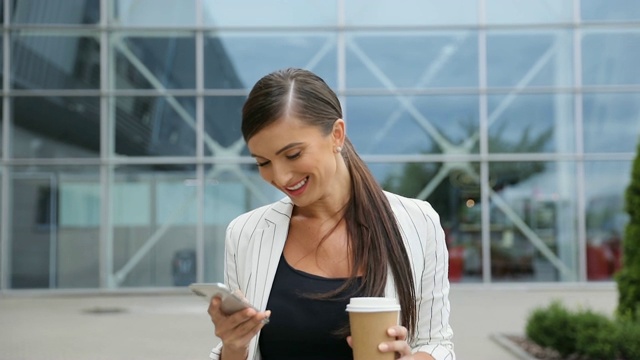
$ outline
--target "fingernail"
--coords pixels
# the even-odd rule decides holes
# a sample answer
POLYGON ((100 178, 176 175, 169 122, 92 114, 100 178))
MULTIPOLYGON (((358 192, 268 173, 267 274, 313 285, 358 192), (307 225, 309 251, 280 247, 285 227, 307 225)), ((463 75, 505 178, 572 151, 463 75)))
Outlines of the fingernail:
POLYGON ((389 329, 388 332, 389 336, 396 336, 396 330, 394 329, 389 329))
POLYGON ((383 343, 378 346, 378 347, 380 351, 384 351, 383 352, 388 350, 388 345, 383 343))

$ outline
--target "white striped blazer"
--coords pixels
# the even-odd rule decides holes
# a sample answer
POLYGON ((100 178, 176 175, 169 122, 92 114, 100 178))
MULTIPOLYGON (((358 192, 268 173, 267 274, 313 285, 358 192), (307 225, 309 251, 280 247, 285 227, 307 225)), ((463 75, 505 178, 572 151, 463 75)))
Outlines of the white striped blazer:
MULTIPOLYGON (((415 338, 410 344, 414 352, 421 351, 431 354, 436 360, 455 360, 452 339, 453 333, 449 323, 450 305, 448 297, 450 287, 448 279, 448 255, 444 234, 438 215, 428 202, 407 198, 385 192, 395 215, 410 258, 416 289, 418 318, 415 338)), ((267 304, 278 263, 286 241, 293 204, 288 197, 277 202, 255 209, 234 219, 227 228, 225 248, 225 282, 232 290, 240 289, 256 308, 264 310, 267 304)), ((261 359, 258 344, 259 333, 250 343, 248 359, 257 360, 261 359)), ((392 275, 388 275, 385 297, 397 297, 392 275)), ((211 350, 210 359, 219 359, 222 343, 211 350)))

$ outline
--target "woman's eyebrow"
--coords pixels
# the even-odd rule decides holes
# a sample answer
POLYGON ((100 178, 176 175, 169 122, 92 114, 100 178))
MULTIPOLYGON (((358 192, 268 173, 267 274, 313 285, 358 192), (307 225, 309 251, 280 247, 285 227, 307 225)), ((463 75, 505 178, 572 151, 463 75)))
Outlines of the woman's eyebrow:
POLYGON ((298 146, 304 143, 300 142, 295 142, 287 145, 282 148, 275 153, 277 155, 293 147, 298 146))
MULTIPOLYGON (((291 143, 285 146, 276 152, 275 155, 277 155, 289 149, 303 144, 303 142, 293 142, 295 143, 291 143)), ((250 152, 250 156, 256 158, 256 157, 265 158, 261 156, 251 153, 250 152)))

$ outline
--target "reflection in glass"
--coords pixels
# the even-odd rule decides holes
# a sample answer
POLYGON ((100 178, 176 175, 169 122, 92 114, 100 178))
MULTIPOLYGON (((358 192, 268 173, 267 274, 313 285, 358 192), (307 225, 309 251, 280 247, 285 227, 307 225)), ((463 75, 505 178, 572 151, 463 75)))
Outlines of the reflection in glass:
MULTIPOLYGON (((0 118, 0 156, 3 156, 4 152, 3 140, 4 126, 4 115, 1 115, 0 118)), ((3 97, 0 97, 0 114, 4 114, 4 101, 3 97)), ((0 81, 2 81, 1 77, 0 76, 0 81)))
POLYGON ((493 95, 488 97, 489 105, 489 151, 495 153, 531 153, 574 152, 573 104, 571 95, 555 93, 557 94, 493 95))
POLYGON ((476 282, 482 279, 482 257, 480 204, 479 167, 477 163, 451 162, 445 164, 439 163, 373 164, 368 165, 385 190, 404 196, 412 198, 426 199, 439 214, 441 223, 444 230, 449 251, 449 280, 453 282, 476 282))
POLYGON ((195 88, 195 38, 190 34, 175 34, 169 37, 151 37, 131 36, 123 37, 118 34, 112 40, 115 56, 115 83, 117 89, 191 89, 195 88))
POLYGON ((225 33, 205 38, 204 57, 205 69, 205 88, 250 88, 263 76, 276 70, 291 67, 303 68, 312 71, 324 79, 330 87, 335 88, 337 84, 336 39, 335 35, 327 33, 306 32, 302 34, 296 33, 243 34, 225 33))
POLYGON ((10 281, 12 288, 94 288, 99 287, 99 231, 101 202, 100 197, 99 167, 87 166, 31 166, 13 168, 11 187, 12 199, 10 214, 12 232, 10 281))
POLYGON ((625 152, 634 153, 640 132, 640 93, 588 93, 583 95, 584 141, 584 152, 625 152))
POLYGON ((455 153, 459 155, 466 153, 478 153, 477 133, 479 121, 477 96, 456 95, 458 96, 380 96, 373 97, 353 96, 347 98, 347 134, 361 154, 412 154, 455 153))
POLYGON ((117 97, 115 102, 116 108, 115 141, 115 150, 118 155, 139 156, 194 156, 196 140, 195 99, 191 97, 180 97, 166 96, 164 97, 117 97))
POLYGON ((245 148, 241 132, 241 111, 246 97, 209 97, 205 98, 205 130, 204 137, 205 155, 209 156, 214 155, 248 155, 248 151, 243 151, 245 148), (221 147, 227 149, 226 154, 220 154, 221 147))
POLYGON ((261 27, 266 26, 281 27, 337 26, 337 16, 336 1, 316 0, 307 0, 303 1, 295 0, 266 1, 260 0, 203 0, 203 21, 206 26, 224 27, 228 26, 233 27, 239 26, 246 27, 261 27))
POLYGON ((181 169, 177 167, 170 170, 163 166, 121 166, 116 169, 112 189, 113 258, 114 280, 116 287, 177 286, 185 286, 195 281, 196 268, 195 257, 195 247, 197 214, 195 170, 192 166, 185 166, 181 169))
POLYGON ((622 251, 622 244, 624 233, 629 217, 624 207, 624 190, 628 187, 631 176, 631 162, 611 161, 607 162, 585 162, 585 177, 590 180, 586 182, 586 230, 587 280, 611 280, 613 275, 621 267, 622 251))
POLYGON ((100 0, 20 0, 11 2, 12 13, 11 22, 18 24, 67 24, 71 25, 86 24, 94 24, 98 22, 100 18, 100 0))
POLYGON ((205 281, 216 282, 223 280, 224 248, 224 243, 226 228, 233 219, 241 214, 267 204, 280 200, 285 195, 271 185, 266 183, 260 176, 255 165, 251 164, 242 165, 238 164, 230 166, 213 166, 206 171, 206 177, 204 194, 205 252, 205 281))
POLYGON ((100 87, 100 45, 95 37, 66 35, 59 36, 21 35, 17 33, 12 36, 11 53, 11 80, 13 88, 22 90, 43 89, 96 89, 100 87))
POLYGON ((580 8, 581 12, 582 21, 635 21, 640 20, 640 2, 633 0, 619 0, 615 1, 603 0, 581 0, 580 8))
POLYGON ((528 0, 523 1, 499 0, 486 1, 486 18, 488 24, 535 24, 566 23, 571 22, 573 17, 573 0, 556 0, 550 1, 528 0))
POLYGON ((640 57, 640 32, 636 31, 615 32, 609 31, 604 32, 585 32, 582 41, 582 73, 584 85, 640 85, 640 71, 638 67, 638 60, 640 57))
POLYGON ((477 86, 478 82, 477 64, 478 60, 477 38, 475 33, 468 31, 462 32, 419 32, 386 34, 374 33, 356 33, 347 37, 347 61, 346 65, 347 87, 352 88, 412 88, 419 89, 437 87, 454 87, 477 86))
POLYGON ((64 97, 53 96, 49 97, 12 97, 12 112, 13 120, 12 139, 13 155, 18 158, 82 158, 91 157, 98 158, 100 154, 100 105, 98 97, 64 97))
POLYGON ((570 31, 539 31, 534 32, 494 31, 488 33, 487 46, 487 80, 489 86, 518 87, 545 86, 571 86, 573 81, 572 76, 572 40, 570 31))
POLYGON ((126 27, 173 27, 194 26, 196 23, 196 0, 190 0, 176 1, 174 0, 108 0, 112 4, 113 18, 109 20, 115 25, 126 27))
POLYGON ((491 163, 489 168, 490 184, 491 261, 492 279, 496 281, 577 281, 577 247, 575 175, 575 167, 573 163, 565 162, 519 162, 491 163))
POLYGON ((478 15, 478 0, 460 0, 443 2, 438 0, 397 0, 393 1, 377 0, 350 0, 345 2, 345 16, 347 25, 364 26, 400 26, 451 25, 473 25, 477 23, 478 15))

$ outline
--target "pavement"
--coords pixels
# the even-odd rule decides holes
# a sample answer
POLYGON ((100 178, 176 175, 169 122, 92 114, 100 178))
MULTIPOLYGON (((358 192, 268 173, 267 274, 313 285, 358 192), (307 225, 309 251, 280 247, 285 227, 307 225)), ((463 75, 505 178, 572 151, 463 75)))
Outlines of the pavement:
MULTIPOLYGON (((208 359, 209 350, 217 343, 212 325, 206 313, 206 302, 183 289, 168 289, 142 292, 119 293, 61 292, 7 291, 0 293, 0 360, 46 359, 51 360, 151 359, 158 360, 179 359, 183 360, 208 359)), ((597 283, 593 284, 495 284, 489 285, 453 284, 450 296, 452 309, 451 322, 454 332, 454 342, 458 360, 508 360, 519 358, 491 338, 495 334, 523 334, 527 316, 534 308, 546 306, 553 300, 559 300, 569 308, 586 308, 612 315, 617 303, 617 291, 614 283, 597 283)))

